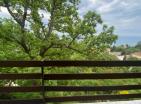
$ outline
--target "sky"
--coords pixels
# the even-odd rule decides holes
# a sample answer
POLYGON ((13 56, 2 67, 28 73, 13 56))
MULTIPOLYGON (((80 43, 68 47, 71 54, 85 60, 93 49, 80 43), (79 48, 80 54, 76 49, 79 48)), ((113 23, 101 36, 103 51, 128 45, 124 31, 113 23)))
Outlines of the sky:
MULTIPOLYGON (((99 15, 100 14, 105 24, 106 24, 109 26, 114 26, 115 28, 115 34, 117 34, 119 38, 116 44, 118 45, 121 44, 127 44, 134 45, 139 41, 141 41, 141 0, 81 0, 81 2, 79 6, 79 12, 80 16, 82 16, 90 10, 92 11, 96 11, 99 15)), ((0 17, 9 17, 9 15, 6 9, 1 7, 0 17)), ((44 21, 49 18, 49 15, 47 14, 45 14, 46 19, 44 21)))
POLYGON ((127 44, 134 45, 137 43, 135 42, 141 41, 141 0, 81 0, 81 4, 79 6, 80 9, 79 10, 80 15, 84 15, 86 12, 90 10, 95 11, 99 14, 100 14, 106 25, 107 23, 110 26, 114 26, 115 28, 115 34, 117 34, 119 38, 117 42, 117 44, 127 44))

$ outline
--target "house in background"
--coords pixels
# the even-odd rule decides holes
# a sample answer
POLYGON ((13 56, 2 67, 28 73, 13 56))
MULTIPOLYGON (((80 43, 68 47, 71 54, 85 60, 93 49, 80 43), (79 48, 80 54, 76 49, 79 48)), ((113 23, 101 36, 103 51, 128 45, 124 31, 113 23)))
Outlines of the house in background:
POLYGON ((122 54, 122 52, 111 52, 110 54, 114 55, 115 56, 120 60, 122 61, 123 59, 124 61, 125 55, 122 54))

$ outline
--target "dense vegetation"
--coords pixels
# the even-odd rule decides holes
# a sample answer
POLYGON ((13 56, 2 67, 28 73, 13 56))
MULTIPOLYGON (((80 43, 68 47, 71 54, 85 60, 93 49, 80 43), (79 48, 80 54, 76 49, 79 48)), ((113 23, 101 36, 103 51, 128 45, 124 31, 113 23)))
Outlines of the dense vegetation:
POLYGON ((135 46, 131 46, 127 44, 125 45, 113 46, 111 49, 111 51, 116 52, 121 52, 126 54, 130 54, 136 52, 140 52, 141 50, 141 41, 139 41, 135 46))
MULTIPOLYGON (((11 19, 1 18, 0 21, 0 60, 114 60, 116 57, 109 55, 106 49, 110 47, 116 41, 117 37, 114 33, 114 27, 109 27, 103 23, 100 15, 94 11, 89 11, 81 18, 78 12, 78 6, 80 2, 79 0, 1 0, 0 5, 6 8, 11 16, 11 19), (97 27, 101 27, 101 32, 97 31, 97 27)), ((126 72, 129 70, 126 68, 107 68, 109 69, 101 68, 75 68, 46 68, 46 73, 78 73, 111 72, 126 72)), ((46 83, 49 85, 101 85, 105 84, 106 85, 120 84, 125 84, 125 82, 120 80, 116 82, 110 80, 106 81, 100 80, 102 81, 47 81, 46 83)), ((1 68, 0 71, 2 73, 21 73, 40 72, 40 69, 26 68, 25 69, 21 68, 1 68)), ((1 95, 5 98, 11 97, 9 98, 22 98, 20 97, 27 98, 40 97, 40 94, 20 94, 11 94, 1 95)), ((39 85, 41 81, 13 81, 21 86, 22 85, 28 86, 39 85)), ((91 94, 90 92, 83 92, 78 93, 48 93, 48 95, 54 95, 58 96, 70 95, 91 94)), ((10 81, 1 81, 0 85, 3 86, 10 81)), ((134 80, 131 80, 130 83, 135 83, 134 80)), ((107 93, 118 93, 116 92, 104 92, 107 93)), ((93 91, 92 94, 95 94, 93 91)), ((140 81, 136 81, 137 83, 140 81)))

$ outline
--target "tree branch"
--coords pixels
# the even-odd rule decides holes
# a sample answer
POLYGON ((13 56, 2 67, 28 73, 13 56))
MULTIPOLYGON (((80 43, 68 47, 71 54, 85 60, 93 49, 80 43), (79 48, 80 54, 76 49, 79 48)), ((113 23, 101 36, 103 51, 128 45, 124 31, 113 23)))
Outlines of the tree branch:
MULTIPOLYGON (((52 32, 54 23, 54 14, 56 7, 56 5, 55 0, 52 0, 52 4, 51 15, 50 21, 48 25, 49 29, 47 35, 45 35, 44 27, 42 27, 42 28, 45 38, 46 41, 50 36, 52 32)), ((39 55, 42 57, 44 57, 44 55, 48 50, 49 49, 54 45, 52 44, 48 46, 49 47, 43 46, 41 47, 39 55)))
POLYGON ((28 1, 26 0, 26 3, 24 7, 24 12, 22 20, 22 28, 26 27, 25 26, 25 22, 27 17, 27 12, 28 8, 27 3, 28 5, 28 1))
POLYGON ((8 0, 3 0, 5 5, 5 6, 10 14, 19 25, 22 26, 21 24, 22 24, 21 20, 16 17, 14 13, 10 10, 10 6, 8 0))
POLYGON ((53 44, 51 44, 47 47, 43 46, 40 50, 39 56, 40 55, 42 57, 44 57, 45 53, 51 48, 52 48, 53 44))
POLYGON ((68 46, 70 46, 75 40, 79 35, 78 33, 75 37, 74 36, 71 42, 70 42, 68 46))
POLYGON ((52 47, 53 48, 67 48, 79 53, 82 54, 86 55, 84 52, 79 50, 67 45, 63 44, 57 44, 52 47))
POLYGON ((77 52, 81 54, 86 54, 84 52, 76 49, 70 46, 65 47, 67 48, 77 52))
POLYGON ((21 31, 23 35, 21 36, 21 40, 17 40, 15 37, 15 41, 24 49, 25 53, 27 53, 28 54, 30 58, 34 58, 30 55, 30 49, 27 45, 25 39, 25 34, 24 36, 25 32, 24 28, 25 26, 25 22, 27 17, 27 13, 28 7, 27 5, 28 1, 26 0, 26 2, 24 8, 24 12, 21 19, 18 19, 15 15, 10 9, 10 6, 8 0, 3 0, 5 5, 5 6, 10 14, 14 19, 21 27, 21 31))
POLYGON ((49 28, 46 38, 50 37, 51 34, 53 29, 54 21, 54 14, 56 6, 55 0, 52 0, 52 4, 51 17, 50 23, 48 25, 49 28))

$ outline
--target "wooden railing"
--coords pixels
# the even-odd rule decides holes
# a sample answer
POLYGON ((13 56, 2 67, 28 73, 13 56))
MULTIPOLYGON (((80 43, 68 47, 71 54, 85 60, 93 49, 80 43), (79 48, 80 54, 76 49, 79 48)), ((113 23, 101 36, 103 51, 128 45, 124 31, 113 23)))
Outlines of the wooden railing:
POLYGON ((0 61, 0 67, 37 67, 41 68, 41 73, 36 73, 16 74, 0 74, 0 80, 6 80, 4 79, 13 80, 26 80, 35 79, 39 79, 43 80, 41 86, 25 87, 0 87, 0 93, 19 92, 24 92, 22 93, 29 92, 41 92, 42 94, 42 98, 32 99, 20 99, 22 100, 16 99, 4 100, 0 98, 0 104, 43 104, 51 102, 67 102, 78 101, 82 101, 86 102, 87 101, 106 100, 113 100, 117 99, 121 100, 122 99, 137 98, 141 98, 141 93, 135 94, 129 94, 109 95, 104 95, 84 96, 74 96, 54 97, 49 97, 45 96, 46 91, 47 92, 54 91, 58 92, 61 91, 69 91, 67 92, 73 91, 77 92, 78 91, 98 91, 127 90, 137 90, 141 89, 141 85, 124 85, 114 86, 116 85, 110 86, 45 86, 45 82, 43 81, 50 80, 86 80, 109 79, 132 79, 141 78, 141 72, 137 73, 94 73, 88 74, 84 73, 76 74, 45 74, 44 71, 44 67, 93 67, 126 67, 133 66, 140 67, 141 65, 141 61, 0 61))

